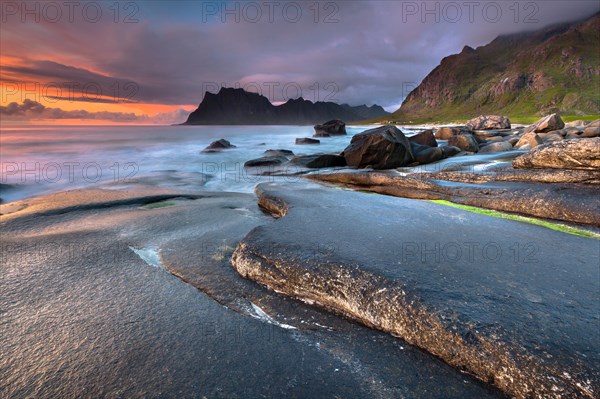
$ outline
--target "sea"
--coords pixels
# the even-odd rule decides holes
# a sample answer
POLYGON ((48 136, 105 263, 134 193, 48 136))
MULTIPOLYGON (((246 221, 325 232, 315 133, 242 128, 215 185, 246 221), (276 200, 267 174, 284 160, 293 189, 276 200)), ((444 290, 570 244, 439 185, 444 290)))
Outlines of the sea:
MULTIPOLYGON (((243 166, 246 161, 264 156, 264 152, 269 149, 290 149, 297 155, 323 153, 340 153, 349 143, 352 136, 372 126, 347 126, 347 135, 322 138, 320 145, 295 145, 295 138, 312 137, 314 130, 312 126, 83 126, 35 125, 19 126, 11 125, 2 127, 0 137, 0 196, 2 203, 6 203, 61 191, 95 187, 118 189, 133 187, 137 184, 179 190, 231 192, 251 192, 258 183, 291 178, 260 176, 248 173, 243 166), (202 153, 212 141, 226 139, 237 147, 216 153, 202 153)), ((409 136, 422 129, 412 127, 399 127, 409 136)))

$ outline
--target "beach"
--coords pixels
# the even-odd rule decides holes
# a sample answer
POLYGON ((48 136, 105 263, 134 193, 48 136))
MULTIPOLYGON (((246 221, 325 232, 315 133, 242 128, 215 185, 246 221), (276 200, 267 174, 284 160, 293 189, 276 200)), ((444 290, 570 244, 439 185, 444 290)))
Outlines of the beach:
MULTIPOLYGON (((68 140, 57 129, 37 148, 26 141, 27 134, 13 132, 12 143, 3 142, 3 162, 41 166, 96 163, 102 171, 115 164, 136 163, 136 175, 52 182, 40 171, 40 182, 34 181, 36 166, 21 174, 4 167, 1 214, 3 264, 1 282, 3 318, 2 396, 75 396, 132 397, 155 396, 215 397, 308 396, 355 397, 529 397, 532 389, 547 396, 594 397, 599 385, 597 362, 600 245, 595 207, 573 200, 570 213, 539 224, 498 215, 484 215, 448 204, 468 204, 494 209, 482 199, 488 196, 498 203, 514 203, 519 196, 499 201, 498 192, 536 190, 552 185, 513 176, 498 184, 489 172, 507 165, 524 151, 455 157, 450 168, 447 162, 391 171, 363 171, 342 167, 311 169, 298 164, 256 169, 244 168, 244 162, 272 149, 287 149, 305 155, 340 151, 365 127, 351 126, 347 135, 322 140, 322 146, 293 145, 295 137, 310 137, 311 127, 191 127, 151 128, 111 128, 113 138, 92 144, 97 130, 106 138, 109 128, 67 129, 68 140), (437 179, 426 174, 468 171, 470 183, 437 179), (224 137, 237 147, 213 153, 200 152, 212 141, 224 137), (13 155, 26 144, 31 153, 20 160, 13 155), (69 140, 61 154, 51 151, 53 144, 69 140)), ((547 203, 572 198, 595 198, 597 183, 578 180, 571 195, 547 190, 547 203)), ((409 135, 423 129, 400 127, 409 135)))

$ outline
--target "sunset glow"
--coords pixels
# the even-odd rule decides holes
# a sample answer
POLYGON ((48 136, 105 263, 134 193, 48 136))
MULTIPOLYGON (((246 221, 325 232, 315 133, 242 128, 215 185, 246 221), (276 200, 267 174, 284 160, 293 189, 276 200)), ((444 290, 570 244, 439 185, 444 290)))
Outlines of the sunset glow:
POLYGON ((535 19, 527 20, 510 8, 503 9, 499 23, 489 24, 483 3, 473 9, 472 22, 455 24, 439 4, 442 20, 437 24, 426 23, 431 16, 416 13, 403 2, 373 2, 373 7, 366 8, 355 2, 325 3, 299 8, 301 14, 290 12, 300 6, 293 2, 284 2, 270 10, 258 3, 234 2, 185 2, 185 11, 169 2, 6 2, 1 6, 0 104, 3 108, 2 123, 14 120, 32 122, 71 123, 75 120, 88 120, 98 123, 170 124, 183 122, 188 114, 200 103, 206 91, 216 92, 221 87, 240 87, 263 94, 276 104, 301 96, 312 101, 334 101, 352 105, 377 103, 391 112, 397 109, 403 99, 445 55, 458 52, 466 43, 473 47, 485 44, 499 34, 531 29, 563 20, 567 8, 571 19, 585 17, 596 10, 595 2, 551 2, 538 10, 535 19), (368 37, 353 27, 366 26, 371 33, 368 37), (383 14, 377 5, 386 5, 388 11, 383 14))

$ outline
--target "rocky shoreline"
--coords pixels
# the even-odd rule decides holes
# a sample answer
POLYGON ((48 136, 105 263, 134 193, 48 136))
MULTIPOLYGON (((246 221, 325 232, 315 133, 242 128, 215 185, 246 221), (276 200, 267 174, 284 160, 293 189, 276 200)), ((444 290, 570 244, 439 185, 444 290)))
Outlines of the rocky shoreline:
POLYGON ((502 392, 456 370, 404 341, 275 293, 241 277, 229 264, 233 251, 248 232, 259 225, 267 228, 276 222, 260 210, 253 194, 170 191, 136 185, 135 189, 118 190, 86 189, 54 194, 1 205, 0 228, 3 236, 0 280, 3 333, 0 338, 3 355, 0 359, 0 392, 6 397, 150 397, 318 397, 323 395, 343 397, 380 398, 415 396, 437 398, 507 398, 502 392))
MULTIPOLYGON (((582 345, 587 327, 576 333, 575 324, 599 327, 597 304, 576 310, 568 303, 581 303, 576 293, 563 295, 567 286, 585 291, 586 300, 597 296, 598 264, 600 256, 596 239, 574 238, 570 248, 585 246, 587 259, 579 258, 575 275, 558 249, 564 244, 562 234, 509 224, 491 234, 498 241, 519 237, 519 243, 531 236, 542 257, 515 274, 517 259, 494 261, 479 259, 476 269, 458 278, 474 265, 445 259, 425 262, 398 260, 392 254, 416 236, 421 242, 455 246, 452 236, 477 244, 498 226, 490 220, 474 221, 471 216, 460 215, 461 222, 428 220, 433 206, 426 206, 423 213, 415 212, 415 206, 395 213, 385 199, 298 186, 260 184, 256 189, 259 206, 281 221, 267 229, 256 227, 238 246, 230 262, 241 275, 281 293, 313 303, 399 337, 434 354, 456 368, 465 370, 516 398, 595 397, 600 389, 599 373, 587 351, 595 346, 590 342, 582 345), (336 244, 334 251, 315 258, 309 255, 311 249, 323 242, 336 244), (566 282, 566 275, 584 280, 566 282), (552 269, 550 278, 538 280, 552 269), (551 314, 564 308, 564 315, 551 314), (548 324, 551 319, 559 323, 554 327, 548 324), (595 282, 585 289, 587 279, 595 282), (440 278, 430 278, 440 271, 440 278), (569 316, 569 323, 559 320, 569 316)), ((407 138, 395 125, 382 126, 357 134, 342 153, 307 156, 284 156, 268 170, 253 170, 257 173, 301 176, 311 180, 408 199, 444 200, 460 204, 553 220, 597 229, 600 225, 600 122, 566 124, 554 113, 527 127, 512 129, 507 117, 482 115, 461 126, 425 130, 407 138), (302 166, 290 174, 289 164, 302 166)), ((341 120, 315 126, 316 136, 328 138, 327 126, 341 134, 341 120)))
MULTIPOLYGON (((142 396, 159 388, 168 395, 199 393, 193 382, 200 378, 210 382, 201 389, 202 395, 284 395, 314 396, 325 391, 348 397, 436 397, 595 398, 600 390, 597 346, 600 323, 599 248, 600 141, 595 123, 551 130, 561 126, 560 117, 552 115, 529 127, 510 128, 508 118, 484 116, 460 126, 424 130, 408 137, 395 126, 381 126, 355 135, 342 153, 302 155, 287 149, 267 149, 261 158, 247 161, 244 167, 249 174, 287 177, 275 183, 257 185, 255 195, 165 190, 133 183, 114 189, 75 190, 0 205, 4 267, 0 284, 8 288, 8 334, 0 339, 11 354, 23 353, 24 344, 40 349, 48 339, 59 341, 73 325, 92 340, 74 351, 67 345, 5 358, 0 366, 26 371, 41 361, 52 380, 3 378, 0 390, 48 395, 142 396), (495 218, 425 200, 438 200, 553 220, 587 229, 588 235, 576 235, 517 220, 495 218), (81 318, 80 314, 95 314, 98 299, 106 307, 99 316, 106 326, 120 325, 123 342, 146 342, 140 346, 123 346, 113 357, 111 332, 98 327, 95 318, 81 318), (61 312, 58 328, 53 311, 32 317, 27 312, 38 301, 46 301, 61 312), (269 328, 267 340, 240 340, 238 331, 263 330, 269 328), (310 384, 281 385, 265 382, 264 375, 310 384), (225 326, 207 339, 207 322, 225 326), (241 383, 226 385, 218 376, 239 376, 241 383), (182 331, 172 331, 172 318, 185 320, 182 331), (72 294, 55 298, 54 286, 72 294), (32 268, 22 268, 25 257, 32 268), (274 341, 273 329, 283 341, 274 341), (56 358, 65 360, 55 368, 56 358)), ((346 134, 344 122, 335 120, 314 127, 319 140, 346 134)), ((230 141, 217 140, 204 150, 213 156, 236 149, 230 141)))
POLYGON ((241 275, 286 295, 313 303, 399 337, 439 357, 457 369, 464 370, 518 398, 594 397, 600 388, 600 375, 596 366, 595 333, 588 335, 598 325, 598 242, 528 225, 458 211, 455 218, 440 218, 446 212, 435 205, 412 200, 302 186, 261 184, 257 189, 259 205, 281 220, 268 227, 257 227, 243 239, 232 256, 231 263, 241 275), (504 255, 492 260, 475 250, 469 259, 459 254, 445 255, 440 248, 463 246, 468 242, 505 248, 504 255), (510 242, 536 245, 536 254, 531 260, 507 255, 510 242), (576 258, 577 272, 571 270, 563 251, 578 247, 576 258), (314 249, 326 244, 329 250, 316 253, 314 249))
MULTIPOLYGON (((306 156, 284 153, 248 161, 245 166, 253 173, 286 176, 300 175, 311 179, 384 194, 419 199, 446 200, 462 204, 585 225, 600 227, 600 210, 596 199, 600 194, 600 120, 589 123, 578 121, 565 125, 559 115, 551 114, 530 126, 511 129, 510 119, 502 116, 484 115, 469 121, 463 126, 441 127, 436 130, 425 130, 407 138, 396 126, 390 125, 367 130, 352 137, 350 145, 339 154, 325 154, 306 156)), ((315 136, 326 140, 329 135, 345 134, 343 121, 330 121, 322 125, 315 126, 315 136)))

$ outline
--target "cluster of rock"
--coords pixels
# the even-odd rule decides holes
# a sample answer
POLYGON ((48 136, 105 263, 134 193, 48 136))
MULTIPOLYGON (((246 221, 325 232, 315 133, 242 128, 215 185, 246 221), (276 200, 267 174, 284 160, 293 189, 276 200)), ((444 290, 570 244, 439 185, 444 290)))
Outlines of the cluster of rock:
POLYGON ((350 144, 342 153, 348 165, 358 168, 389 169, 411 165, 431 163, 457 154, 461 151, 459 148, 451 146, 438 147, 432 130, 425 130, 412 137, 407 137, 395 125, 387 125, 368 130, 353 137, 350 144))
POLYGON ((319 168, 342 167, 347 165, 344 157, 336 154, 295 155, 293 151, 282 149, 274 150, 270 149, 265 151, 262 157, 245 162, 244 168, 255 168, 272 167, 284 165, 291 165, 302 168, 314 169, 319 168))
MULTIPOLYGON (((550 168, 594 170, 600 168, 600 120, 588 123, 579 120, 566 125, 558 114, 551 114, 541 119, 531 126, 512 129, 510 120, 506 117, 493 115, 482 115, 467 122, 464 126, 442 127, 435 130, 428 129, 408 137, 394 125, 387 125, 367 130, 352 137, 351 142, 340 154, 324 154, 297 156, 290 150, 267 150, 263 157, 247 161, 245 167, 250 168, 280 166, 289 164, 305 168, 324 168, 349 166, 354 168, 382 170, 433 163, 459 154, 464 155, 479 153, 495 153, 516 150, 532 150, 513 161, 514 168, 550 168)), ((332 120, 314 127, 316 137, 328 137, 338 135, 346 135, 345 123, 340 120, 332 120)), ((216 152, 235 147, 229 141, 222 139, 210 144, 203 152, 216 152)), ((320 140, 312 138, 297 138, 295 144, 319 144, 320 140)))
MULTIPOLYGON (((425 130, 411 137, 405 136, 403 132, 393 125, 387 125, 364 131, 354 136, 349 144, 341 154, 320 154, 291 158, 291 154, 274 154, 271 149, 263 157, 246 162, 245 167, 276 166, 288 163, 308 168, 319 168, 349 166, 357 168, 390 169, 405 166, 431 163, 460 153, 461 149, 454 146, 447 146, 439 147, 432 130, 425 130)), ((315 130, 322 138, 324 134, 341 134, 341 130, 345 132, 345 124, 340 121, 331 121, 325 124, 315 126, 315 130)), ((311 144, 319 140, 308 138, 296 138, 296 144, 311 144)))
POLYGON ((510 121, 505 117, 483 116, 468 122, 465 126, 439 128, 434 134, 430 129, 408 138, 393 125, 379 127, 357 134, 342 154, 348 166, 366 170, 358 171, 335 171, 310 174, 309 178, 395 196, 423 199, 441 199, 468 205, 587 225, 600 226, 597 206, 592 204, 598 195, 597 185, 600 180, 600 120, 589 123, 578 121, 566 125, 558 115, 553 114, 543 118, 531 126, 509 130, 510 121), (465 155, 461 162, 441 163, 439 170, 431 171, 410 167, 437 161, 457 154, 465 155), (469 159, 468 154, 483 153, 491 153, 484 158, 469 159), (468 167, 474 164, 484 166, 480 170, 468 167), (531 198, 536 198, 536 206, 531 206, 531 198), (507 184, 515 184, 514 189, 507 189, 507 184), (392 169, 381 172, 368 169, 392 169), (485 164, 491 162, 497 162, 496 166, 485 164), (439 182, 452 181, 451 185, 439 182))
POLYGON ((567 139, 600 137, 600 119, 588 124, 583 121, 575 121, 566 125, 558 114, 551 114, 541 119, 531 126, 524 128, 511 129, 510 119, 502 116, 484 115, 469 121, 465 126, 453 127, 443 127, 436 130, 435 137, 440 140, 446 140, 448 145, 455 146, 468 153, 482 153, 501 152, 515 150, 530 150, 538 146, 567 139))
MULTIPOLYGON (((318 124, 314 126, 315 133, 312 137, 318 138, 322 138, 334 136, 341 136, 346 135, 346 125, 343 121, 338 119, 334 119, 329 121, 322 124, 318 124)), ((316 144, 320 144, 320 140, 312 138, 297 138, 295 142, 296 145, 316 144)))
MULTIPOLYGON (((512 129, 510 120, 506 117, 493 115, 482 115, 467 122, 464 126, 442 127, 435 131, 425 130, 412 137, 406 137, 397 127, 390 125, 371 129, 354 136, 350 144, 342 153, 348 165, 357 168, 388 169, 432 163, 458 154, 493 153, 517 150, 530 150, 542 145, 573 139, 591 138, 600 136, 600 120, 587 124, 581 120, 566 126, 558 114, 553 114, 545 117, 529 127, 512 129), (445 145, 439 146, 437 140, 446 141, 445 145)), ((579 157, 585 150, 593 154, 588 157, 593 158, 598 152, 593 141, 589 143, 571 144, 557 147, 553 152, 569 151, 579 157)), ((585 166, 590 162, 582 161, 585 166)))

